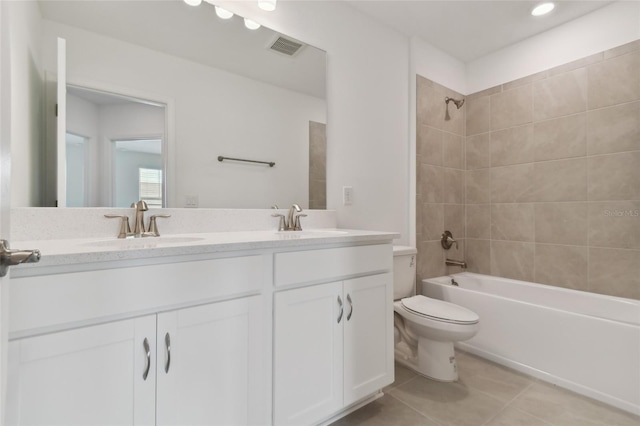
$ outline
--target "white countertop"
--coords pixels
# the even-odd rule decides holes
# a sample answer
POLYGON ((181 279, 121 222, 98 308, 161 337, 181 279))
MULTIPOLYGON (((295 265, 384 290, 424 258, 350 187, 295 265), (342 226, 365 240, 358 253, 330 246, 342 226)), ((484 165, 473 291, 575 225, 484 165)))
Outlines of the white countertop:
POLYGON ((19 270, 57 266, 104 262, 156 258, 161 257, 205 254, 232 251, 272 248, 301 248, 319 245, 338 244, 388 242, 400 236, 399 233, 342 229, 311 229, 302 231, 248 231, 178 234, 132 239, 102 238, 19 241, 12 242, 11 249, 39 249, 41 253, 40 263, 19 265, 14 269, 20 276, 19 270))

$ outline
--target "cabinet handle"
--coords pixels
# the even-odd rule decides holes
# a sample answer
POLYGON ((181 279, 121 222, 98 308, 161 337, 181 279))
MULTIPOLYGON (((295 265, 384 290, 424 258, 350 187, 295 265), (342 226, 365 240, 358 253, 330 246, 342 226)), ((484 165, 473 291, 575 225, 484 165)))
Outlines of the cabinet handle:
POLYGON ((353 313, 354 308, 353 307, 353 303, 351 299, 350 294, 347 294, 347 300, 349 304, 350 308, 350 310, 347 316, 347 321, 350 320, 351 317, 353 313))
POLYGON ((147 338, 145 338, 143 342, 143 346, 146 353, 146 362, 147 362, 145 371, 143 373, 143 381, 147 379, 151 364, 151 355, 149 342, 147 338))
POLYGON ((170 334, 167 332, 165 336, 165 342, 167 353, 167 361, 165 365, 165 373, 168 373, 170 368, 171 360, 171 349, 170 334))
POLYGON ((340 308, 340 312, 338 317, 337 319, 337 323, 340 323, 342 319, 344 311, 343 307, 343 303, 340 296, 338 294, 337 301, 340 308))

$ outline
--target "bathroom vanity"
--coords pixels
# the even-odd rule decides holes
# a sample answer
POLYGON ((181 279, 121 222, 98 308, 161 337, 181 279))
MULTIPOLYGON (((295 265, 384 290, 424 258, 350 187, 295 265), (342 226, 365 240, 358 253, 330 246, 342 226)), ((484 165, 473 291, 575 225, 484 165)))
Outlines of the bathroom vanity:
POLYGON ((128 240, 105 239, 43 240, 38 242, 43 257, 39 263, 11 269, 8 399, 7 424, 130 424, 311 425, 323 423, 380 395, 380 389, 393 381, 392 240, 398 235, 390 233, 340 230, 318 231, 292 232, 220 232, 128 240))

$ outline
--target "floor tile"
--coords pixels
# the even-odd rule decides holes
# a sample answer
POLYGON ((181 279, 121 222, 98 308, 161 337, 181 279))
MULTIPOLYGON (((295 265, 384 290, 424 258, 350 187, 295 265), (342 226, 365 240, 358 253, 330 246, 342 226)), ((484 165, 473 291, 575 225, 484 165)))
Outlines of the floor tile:
POLYGON ((525 375, 491 362, 484 360, 473 355, 458 351, 456 351, 456 356, 458 367, 460 382, 468 386, 489 394, 506 403, 512 400, 535 380, 530 377, 525 375))
POLYGON ((439 382, 422 377, 418 377, 402 385, 392 389, 388 393, 417 410, 444 425, 459 426, 478 426, 483 424, 494 416, 502 409, 504 404, 496 398, 470 387, 461 382, 453 383, 439 382))
POLYGON ((510 406, 531 414, 552 424, 560 426, 638 426, 640 422, 640 417, 631 414, 591 399, 557 387, 553 385, 539 382, 534 384, 513 401, 510 406))
POLYGON ((330 426, 356 426, 360 425, 373 426, 439 426, 438 423, 431 420, 412 409, 390 395, 385 395, 334 423, 330 426))
POLYGON ((545 421, 519 410, 514 408, 508 407, 485 425, 486 426, 552 426, 551 424, 545 421))
POLYGON ((417 374, 408 368, 396 363, 395 366, 395 378, 394 382, 383 389, 384 393, 393 388, 401 385, 418 376, 417 374))

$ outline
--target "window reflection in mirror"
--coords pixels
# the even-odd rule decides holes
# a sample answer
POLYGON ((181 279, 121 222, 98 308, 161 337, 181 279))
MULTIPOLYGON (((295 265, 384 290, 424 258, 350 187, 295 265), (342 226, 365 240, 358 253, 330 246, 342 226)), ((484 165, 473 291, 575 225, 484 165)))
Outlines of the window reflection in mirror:
POLYGON ((100 206, 129 207, 131 203, 147 197, 150 206, 164 207, 164 168, 163 145, 165 129, 165 106, 151 101, 69 85, 67 91, 67 207, 96 207, 100 206), (140 169, 153 170, 154 176, 140 173, 140 169))

